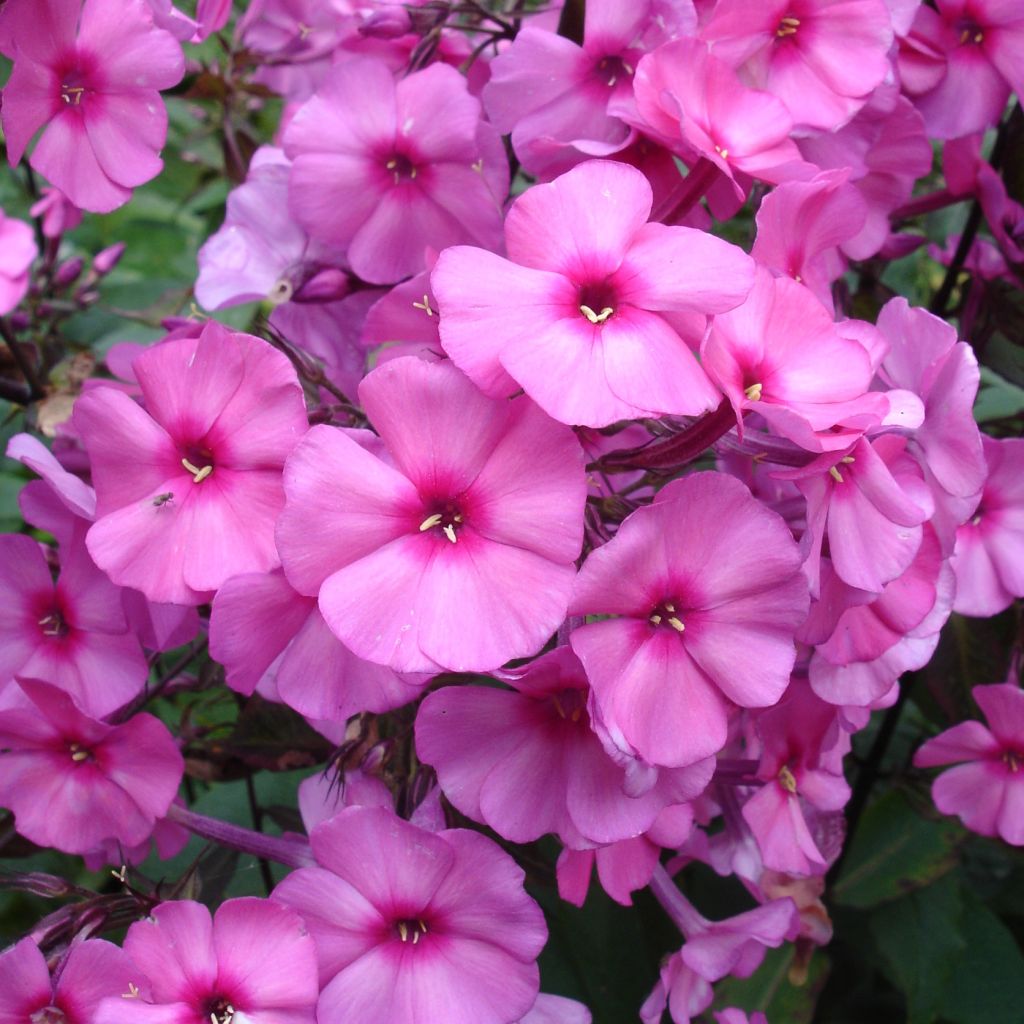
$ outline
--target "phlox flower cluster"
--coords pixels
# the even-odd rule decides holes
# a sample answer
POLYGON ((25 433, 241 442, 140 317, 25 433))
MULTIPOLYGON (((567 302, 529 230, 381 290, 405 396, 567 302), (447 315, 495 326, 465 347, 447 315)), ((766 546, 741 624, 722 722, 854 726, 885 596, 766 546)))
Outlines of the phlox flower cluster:
MULTIPOLYGON (((186 886, 135 893, 138 909, 120 949, 85 929, 59 949, 43 931, 0 953, 0 1020, 21 1024, 587 1024, 586 1006, 539 990, 547 926, 517 852, 550 836, 559 896, 581 906, 593 881, 624 906, 648 886, 682 936, 660 967, 639 1019, 767 1021, 714 1001, 717 981, 754 974, 769 949, 829 942, 821 892, 843 849, 852 738, 931 660, 949 615, 995 616, 1024 595, 1024 440, 981 433, 972 414, 981 379, 966 311, 957 326, 899 296, 853 307, 848 271, 913 247, 914 185, 932 173, 932 142, 944 144, 946 204, 973 197, 993 239, 947 261, 1009 282, 1024 260, 1024 212, 1007 194, 982 142, 1024 80, 1024 9, 1000 0, 586 0, 583 22, 506 6, 297 0, 199 3, 192 18, 162 0, 7 0, 0 11, 0 51, 13 62, 0 113, 12 165, 23 160, 48 183, 33 209, 48 253, 83 214, 112 212, 161 171, 169 118, 161 94, 198 70, 188 49, 216 33, 252 95, 280 94, 285 112, 227 198, 225 223, 199 249, 194 312, 151 345, 116 345, 78 394, 51 450, 26 431, 6 451, 35 475, 18 496, 27 530, 0 536, 0 800, 25 841, 114 866, 179 851, 189 830, 290 868, 267 895, 203 905, 186 886), (297 795, 305 832, 268 837, 196 814, 179 790, 208 737, 170 713, 175 694, 228 688, 240 704, 276 703, 333 754, 297 795), (674 877, 695 862, 742 882, 750 909, 710 920, 674 877), (254 301, 266 307, 244 332, 212 315, 254 301)), ((927 739, 913 759, 919 769, 951 765, 933 780, 934 806, 979 834, 1024 846, 1024 694, 1013 676, 972 690, 982 714, 927 739)), ((0 330, 30 292, 39 248, 31 226, 0 213, 0 330)), ((96 279, 119 257, 97 256, 96 279)))

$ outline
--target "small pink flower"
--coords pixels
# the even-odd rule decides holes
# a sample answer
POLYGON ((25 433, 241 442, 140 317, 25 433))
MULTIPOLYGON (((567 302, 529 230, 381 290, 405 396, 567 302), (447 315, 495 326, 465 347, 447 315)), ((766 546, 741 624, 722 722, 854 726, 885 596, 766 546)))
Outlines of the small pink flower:
POLYGON ((181 48, 170 34, 153 26, 152 13, 143 0, 9 0, 0 15, 0 51, 14 61, 14 70, 3 92, 2 120, 11 164, 17 164, 37 131, 44 129, 29 162, 79 208, 107 213, 128 201, 133 188, 154 178, 163 167, 158 155, 167 137, 167 115, 158 91, 177 85, 185 69, 181 48))
POLYGON ((74 422, 89 453, 97 496, 97 520, 86 539, 95 562, 119 585, 136 587, 152 600, 198 605, 231 576, 246 572, 269 571, 279 563, 272 530, 285 499, 280 474, 285 460, 308 426, 302 389, 287 358, 259 339, 233 332, 210 320, 199 337, 170 340, 144 351, 132 364, 145 402, 145 410, 113 386, 93 388, 76 400, 74 422))
POLYGON ((103 999, 110 996, 119 999, 134 992, 143 993, 144 981, 124 950, 107 941, 96 939, 74 942, 66 953, 52 979, 46 960, 32 939, 26 937, 0 954, 0 1019, 6 1024, 94 1024, 96 1010, 103 999))
POLYGON ((0 315, 5 315, 19 304, 28 290, 31 266, 38 253, 34 234, 31 227, 24 222, 7 216, 0 209, 0 315))
POLYGON ((972 695, 985 716, 989 727, 973 720, 960 723, 922 745, 914 756, 914 765, 923 768, 954 764, 958 766, 940 774, 932 785, 932 795, 938 809, 944 813, 957 815, 966 827, 982 835, 998 837, 1015 846, 1024 846, 1024 692, 1014 682, 973 687, 972 695))
POLYGON ((750 708, 774 705, 786 689, 795 658, 794 634, 808 609, 807 583, 800 572, 800 553, 783 519, 761 505, 739 481, 720 473, 699 473, 667 484, 650 506, 640 508, 625 520, 612 540, 592 552, 581 570, 570 610, 572 614, 610 616, 573 630, 570 643, 585 666, 603 724, 620 748, 658 766, 683 766, 719 752, 726 743, 729 702, 750 708))
POLYGON ((273 898, 297 910, 316 941, 322 990, 317 1009, 319 1020, 387 1021, 391 1024, 419 1024, 426 1021, 471 1021, 475 1024, 508 1024, 521 1018, 536 1002, 539 980, 536 958, 547 937, 542 911, 523 890, 523 872, 508 855, 480 834, 464 830, 429 833, 379 807, 350 807, 314 828, 310 840, 319 867, 297 869, 275 889, 273 898))
POLYGON ((232 1020, 313 1024, 318 991, 314 942, 298 915, 275 901, 251 897, 228 900, 220 905, 212 918, 208 908, 191 900, 160 903, 146 920, 133 923, 123 945, 149 989, 135 998, 106 999, 100 1005, 93 1024, 152 1024, 157 1021, 179 1024, 231 1024, 232 1020))
POLYGON ((348 260, 358 277, 377 284, 394 283, 423 269, 426 248, 438 249, 471 241, 490 249, 501 245, 501 211, 508 181, 508 166, 498 136, 482 119, 479 100, 469 94, 465 78, 448 65, 436 64, 396 81, 386 66, 378 60, 354 57, 335 66, 314 97, 299 110, 284 133, 284 149, 293 162, 288 188, 292 213, 315 239, 347 249, 348 260))
POLYGON ((138 714, 122 725, 109 726, 80 712, 69 695, 48 684, 26 679, 18 682, 25 696, 21 704, 0 712, 0 803, 14 812, 18 831, 39 845, 48 846, 71 853, 89 853, 110 838, 131 847, 150 837, 156 820, 165 816, 178 788, 183 773, 183 760, 165 725, 148 714, 138 714))
POLYGON ((429 363, 407 356, 378 366, 359 386, 360 400, 381 437, 373 451, 337 428, 316 425, 296 449, 284 473, 288 501, 278 525, 277 538, 287 579, 302 594, 319 596, 319 607, 330 629, 355 655, 402 672, 436 672, 439 666, 459 671, 490 671, 512 658, 533 656, 564 620, 582 540, 582 508, 585 497, 582 451, 571 430, 550 420, 528 399, 486 399, 450 362, 429 363))
POLYGON ((40 191, 42 196, 30 209, 30 214, 34 217, 42 218, 42 231, 45 238, 57 238, 65 232, 72 230, 80 224, 82 219, 82 212, 61 193, 59 189, 44 186, 40 191))
POLYGON ((642 173, 629 165, 590 160, 548 184, 534 186, 516 201, 504 225, 509 259, 464 246, 442 252, 430 279, 440 306, 440 336, 448 356, 488 395, 505 397, 521 387, 550 415, 565 423, 601 427, 618 420, 665 413, 696 414, 716 407, 719 397, 676 327, 695 323, 698 341, 707 315, 732 309, 746 296, 752 283, 753 263, 739 248, 698 230, 650 223, 652 189, 642 173))

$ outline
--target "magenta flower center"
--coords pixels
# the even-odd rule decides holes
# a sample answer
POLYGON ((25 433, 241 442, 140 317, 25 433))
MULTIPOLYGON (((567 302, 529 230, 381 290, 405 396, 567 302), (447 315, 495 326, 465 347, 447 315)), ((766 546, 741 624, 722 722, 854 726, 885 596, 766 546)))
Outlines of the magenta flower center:
POLYGON ((789 794, 797 794, 797 784, 796 779, 792 771, 788 765, 783 765, 780 769, 777 777, 780 784, 789 794))
POLYGON ((1008 749, 1002 753, 1002 762, 1010 772, 1015 774, 1024 769, 1024 752, 1008 749))
POLYGON ((615 313, 618 303, 617 291, 608 279, 600 282, 581 285, 578 292, 579 296, 579 310, 586 320, 594 324, 601 324, 607 321, 615 313))
POLYGON ((681 634, 686 629, 678 610, 676 599, 672 598, 666 598, 657 604, 649 615, 650 624, 659 628, 671 629, 681 634))
POLYGON ((417 945, 423 936, 427 934, 428 928, 426 923, 421 919, 404 918, 397 920, 394 924, 394 931, 401 942, 406 944, 417 945))
POLYGON ((30 1015, 29 1020, 32 1024, 64 1024, 66 1017, 62 1010, 55 1006, 50 1005, 39 1010, 30 1015))
POLYGON ((55 638, 64 638, 70 630, 62 612, 59 608, 54 607, 50 609, 38 620, 38 624, 44 636, 55 638))
POLYGON ((962 19, 956 24, 959 31, 959 40, 961 45, 966 45, 971 44, 976 45, 981 44, 984 40, 984 33, 981 27, 977 23, 970 19, 962 19))
POLYGON ((220 995, 209 1000, 205 1003, 203 1012, 204 1018, 208 1018, 211 1024, 232 1024, 236 1010, 229 1000, 220 995))
POLYGON ((781 19, 776 31, 777 38, 785 38, 795 36, 800 25, 800 20, 794 16, 788 15, 781 19))
POLYGON ((560 718, 575 723, 588 724, 589 720, 586 714, 586 690, 574 689, 565 689, 551 696, 551 703, 560 718))
POLYGON ((607 55, 600 60, 595 67, 594 72, 600 81, 610 88, 614 87, 619 81, 628 81, 634 73, 634 68, 618 55, 607 55))
POLYGON ((91 762, 95 759, 92 752, 77 742, 69 742, 67 747, 71 760, 75 763, 84 763, 91 762))
POLYGON ((442 503, 434 503, 432 511, 423 519, 418 528, 421 533, 432 532, 442 535, 453 544, 457 543, 458 534, 465 521, 465 513, 459 504, 450 500, 442 503))
POLYGON ((408 183, 414 180, 417 176, 417 168, 406 155, 396 152, 389 157, 385 163, 385 167, 392 175, 396 185, 408 183))
POLYGON ((206 447, 198 444, 185 446, 182 452, 181 464, 185 470, 192 475, 194 483, 199 484, 213 473, 214 466, 214 460, 212 452, 206 447))
POLYGON ((87 54, 72 52, 67 54, 60 60, 55 69, 60 82, 60 95, 62 103, 69 107, 79 107, 87 96, 96 91, 96 77, 91 68, 93 61, 87 54))

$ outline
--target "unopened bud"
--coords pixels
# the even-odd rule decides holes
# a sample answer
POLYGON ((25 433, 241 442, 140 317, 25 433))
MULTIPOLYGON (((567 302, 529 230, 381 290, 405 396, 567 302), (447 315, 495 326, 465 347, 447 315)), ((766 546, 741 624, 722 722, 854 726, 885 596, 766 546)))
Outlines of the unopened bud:
POLYGON ((103 250, 94 257, 92 266, 95 272, 101 276, 110 273, 116 266, 120 260, 125 250, 125 243, 119 242, 103 250))
POLYGON ((16 332, 20 332, 28 329, 31 324, 31 319, 28 314, 21 312, 14 312, 9 317, 9 323, 12 329, 16 332))
POLYGON ((344 271, 336 268, 325 268, 315 274, 299 288, 293 297, 294 301, 310 303, 325 303, 339 300, 347 295, 350 289, 350 279, 344 271))
POLYGON ((84 261, 79 257, 75 257, 66 261, 59 266, 54 275, 54 284, 57 289, 63 289, 68 287, 76 281, 80 275, 84 267, 84 261))

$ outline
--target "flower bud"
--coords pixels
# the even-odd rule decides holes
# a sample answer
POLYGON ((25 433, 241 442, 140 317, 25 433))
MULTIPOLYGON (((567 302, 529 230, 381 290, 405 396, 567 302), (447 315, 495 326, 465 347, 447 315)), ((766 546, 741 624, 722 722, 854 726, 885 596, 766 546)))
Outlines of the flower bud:
POLYGON ((108 274, 114 269, 120 260, 125 250, 125 243, 119 242, 103 250, 94 257, 92 266, 96 273, 102 276, 108 274))
POLYGON ((317 272, 297 290, 293 297, 296 302, 319 303, 337 301, 347 295, 350 289, 350 281, 348 275, 340 269, 328 267, 317 272))
POLYGON ((78 257, 74 257, 61 264, 57 269, 54 276, 54 284, 57 289, 63 289, 69 287, 80 275, 84 267, 84 262, 82 258, 78 257))

